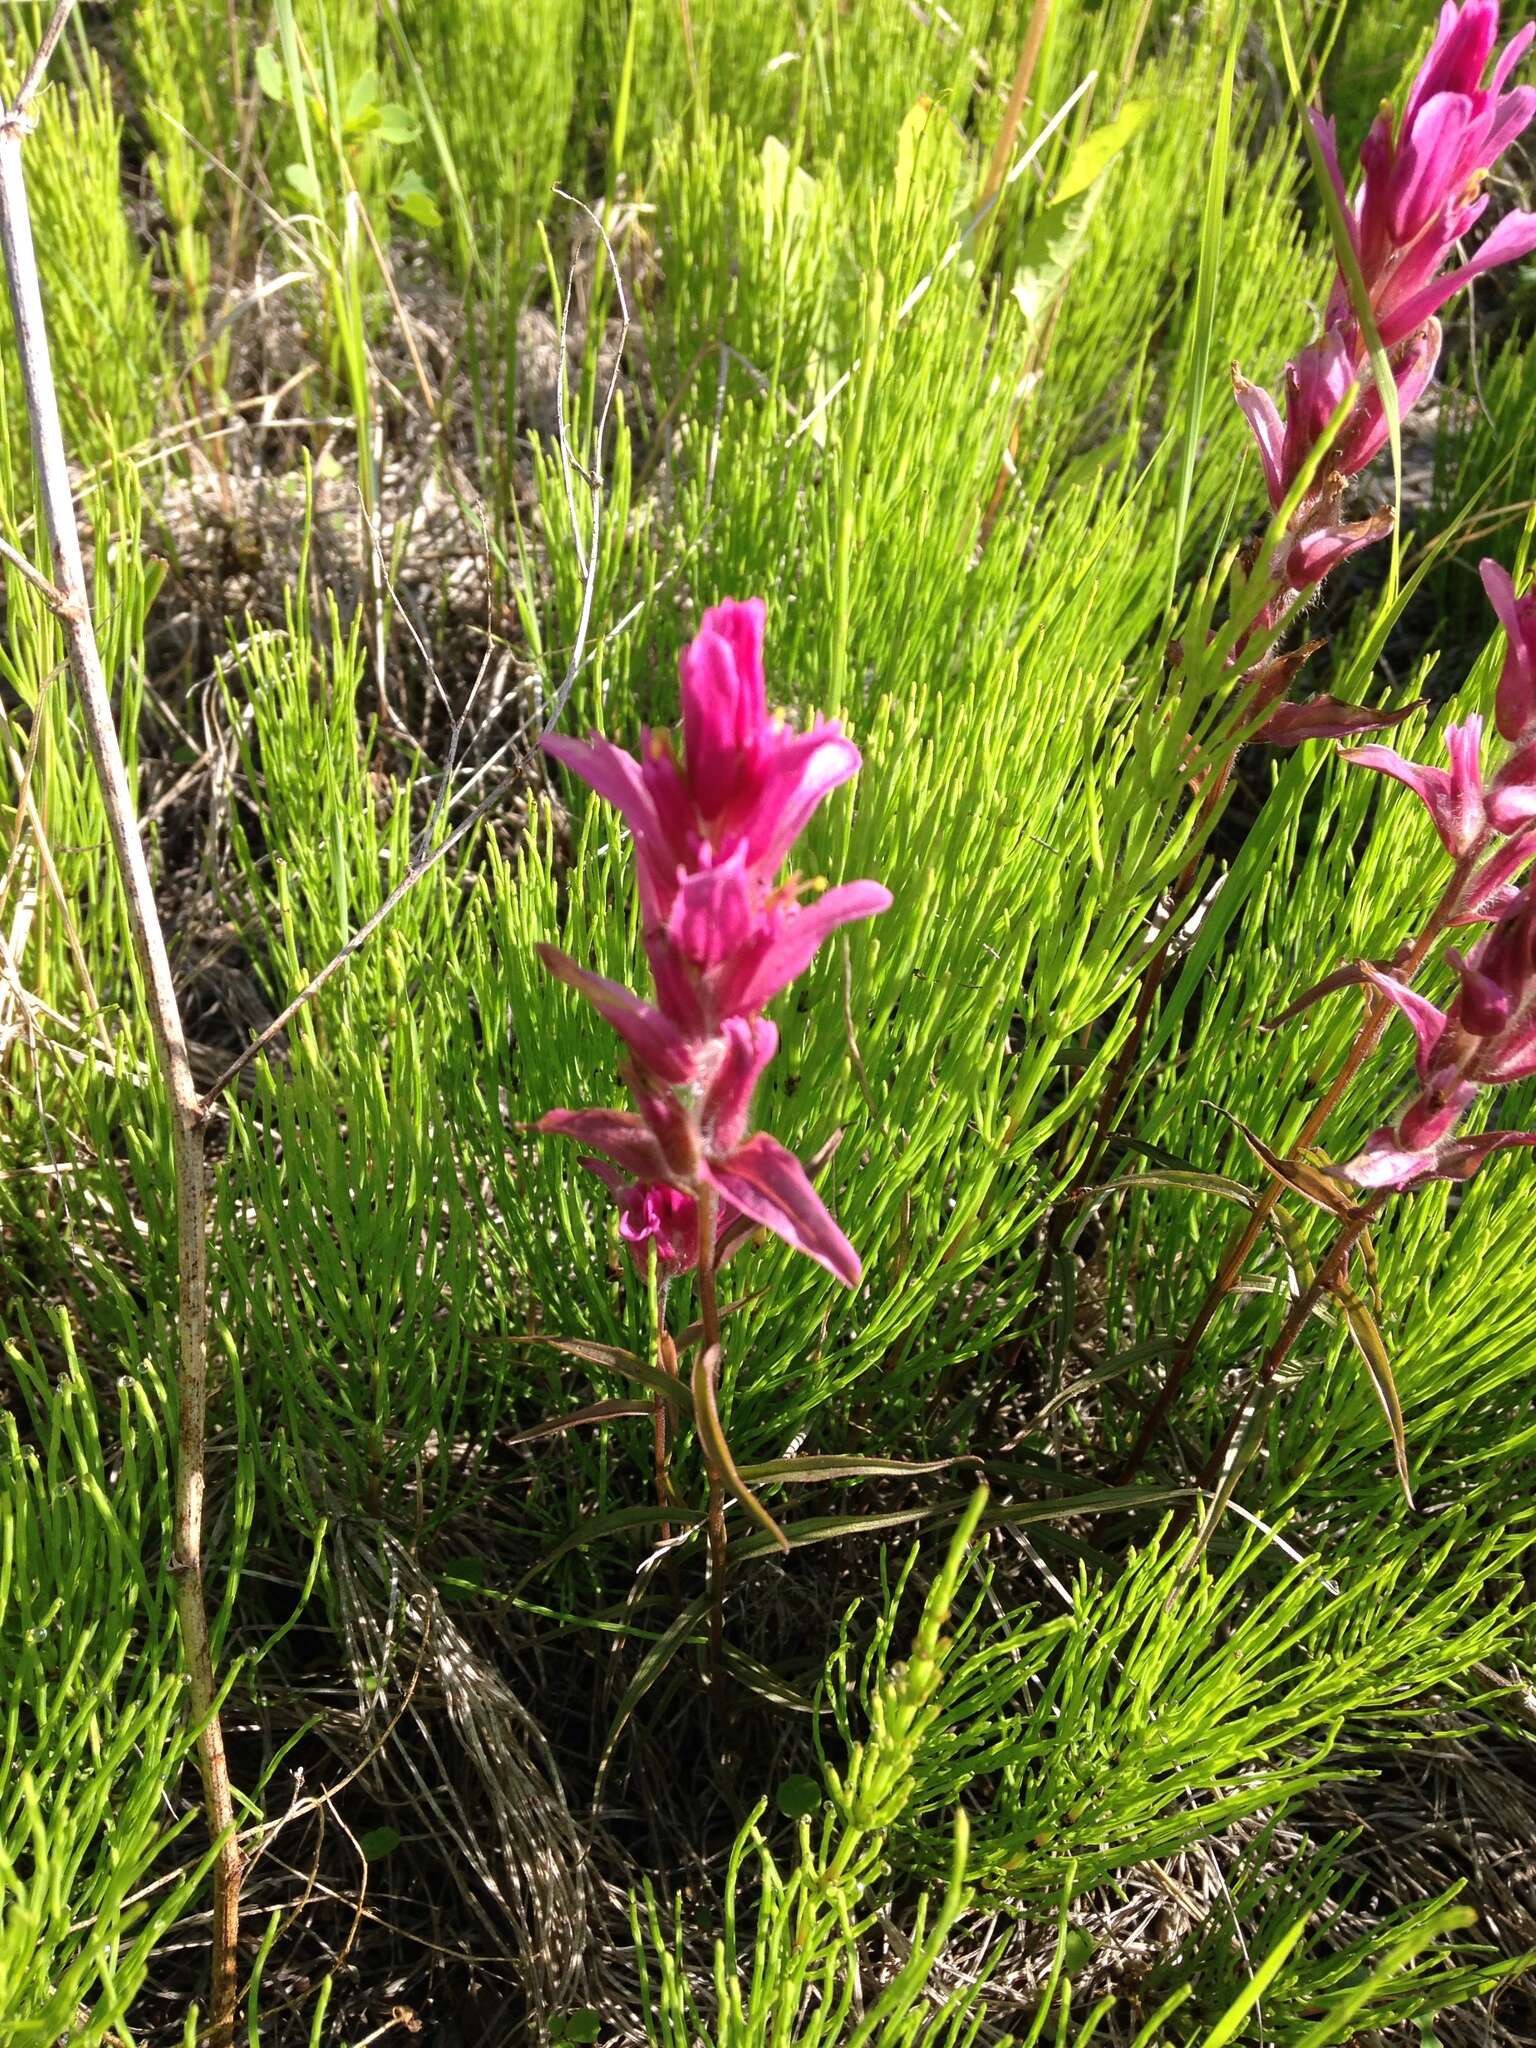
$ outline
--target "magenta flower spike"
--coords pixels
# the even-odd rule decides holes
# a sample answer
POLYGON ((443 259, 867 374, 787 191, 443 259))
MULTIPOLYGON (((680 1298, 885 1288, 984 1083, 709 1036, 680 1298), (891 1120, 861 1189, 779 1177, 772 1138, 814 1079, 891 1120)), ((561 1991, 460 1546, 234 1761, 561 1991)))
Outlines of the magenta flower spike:
POLYGON ((1469 877, 1448 920, 1451 925, 1465 925, 1496 920, 1508 913, 1519 899, 1520 891, 1516 878, 1536 860, 1536 831, 1514 835, 1502 842, 1469 877))
MULTIPOLYGON (((1374 321, 1392 367, 1400 418, 1415 406, 1433 375, 1441 345, 1438 311, 1476 277, 1536 250, 1536 213, 1509 211, 1467 261, 1444 267, 1488 206, 1481 186, 1497 161, 1536 115, 1536 89, 1506 83, 1536 36, 1534 24, 1510 40, 1484 82, 1498 37, 1499 0, 1447 0, 1433 47, 1409 92, 1400 121, 1385 107, 1360 148, 1362 180, 1351 202, 1332 120, 1314 112, 1311 121, 1348 228, 1374 321)), ((1345 483, 1377 459, 1389 435, 1359 310, 1342 269, 1335 275, 1322 332, 1286 367, 1284 420, 1270 396, 1233 371, 1236 400, 1254 434, 1271 509, 1283 506, 1337 411, 1355 390, 1350 410, 1296 514, 1272 571, 1285 589, 1299 593, 1316 585, 1349 555, 1390 529, 1383 518, 1341 526, 1337 514, 1345 483)), ((1510 699, 1536 715, 1536 685, 1511 685, 1510 699)))
MULTIPOLYGON (((1411 789, 1427 807, 1446 852, 1462 867, 1462 879, 1447 922, 1460 925, 1504 918, 1521 898, 1517 878, 1536 858, 1536 591, 1517 598, 1511 579, 1497 563, 1485 560, 1480 567, 1484 584, 1507 636, 1508 648, 1496 700, 1496 721, 1501 734, 1517 743, 1488 781, 1481 762, 1484 721, 1476 715, 1446 729, 1450 770, 1421 766, 1385 745, 1373 744, 1343 751, 1345 761, 1386 774, 1411 789)), ((1283 707, 1275 719, 1306 726, 1309 707, 1283 707)))
POLYGON ((1485 838, 1489 823, 1484 796, 1480 760, 1483 720, 1473 714, 1460 726, 1447 727, 1446 740, 1451 763, 1450 771, 1420 766, 1388 747, 1375 744, 1343 752, 1346 762, 1387 774, 1410 788, 1427 807, 1443 844, 1453 859, 1460 860, 1478 848, 1485 838))
POLYGON ((686 768, 678 761, 670 735, 642 732, 641 760, 595 733, 585 742, 552 735, 543 742, 545 749, 622 813, 635 843, 643 908, 648 929, 664 927, 688 878, 736 864, 750 883, 772 877, 823 798, 860 768, 860 754, 835 721, 820 720, 799 734, 766 710, 762 662, 763 600, 719 604, 706 611, 699 633, 680 657, 686 768))
POLYGON ((1417 1090, 1395 1120, 1374 1132, 1360 1152, 1337 1172, 1362 1189, 1403 1189, 1436 1179, 1465 1180, 1497 1149, 1536 1144, 1536 1133, 1500 1132, 1458 1137, 1455 1126, 1486 1087, 1506 1085, 1536 1075, 1536 891, 1529 882, 1503 917, 1466 955, 1448 955, 1461 986, 1449 1011, 1444 1011, 1390 976, 1368 966, 1366 976, 1406 1017, 1415 1034, 1417 1090))
POLYGON ((638 1271, 645 1273, 654 1250, 659 1277, 665 1280, 694 1268, 698 1255, 698 1219, 696 1199, 664 1183, 629 1181, 617 1166, 601 1157, 585 1156, 579 1162, 607 1186, 618 1202, 620 1211, 619 1232, 638 1271))
MULTIPOLYGON (((1390 438, 1385 406, 1373 377, 1364 376, 1348 425, 1340 436, 1336 458, 1339 469, 1350 478, 1361 473, 1380 455, 1390 438)), ((1443 337, 1440 320, 1431 316, 1422 329, 1394 353, 1393 364, 1399 419, 1407 417, 1429 384, 1438 362, 1443 337)))
POLYGON ((1495 719, 1500 735, 1516 743, 1536 734, 1536 586, 1518 596, 1508 572, 1492 559, 1484 559, 1479 567, 1484 589, 1506 633, 1507 649, 1496 696, 1495 719))
MULTIPOLYGON (((1382 341, 1390 350, 1406 339, 1472 278, 1536 248, 1536 215, 1516 211, 1506 215, 1472 259, 1447 272, 1440 267, 1487 209, 1481 186, 1487 174, 1536 115, 1536 89, 1504 87, 1536 36, 1536 25, 1529 25, 1509 41, 1486 84, 1482 82, 1500 30, 1498 0, 1466 0, 1442 7, 1437 38, 1408 95, 1400 124, 1384 109, 1359 152, 1364 175, 1356 204, 1345 211, 1382 341)), ((1328 325, 1352 326, 1356 315, 1342 274, 1336 279, 1327 313, 1328 325)), ((1330 123, 1314 122, 1339 191, 1343 189, 1330 123)))
POLYGON ((635 844, 645 947, 655 986, 655 1003, 581 967, 551 945, 537 948, 547 968, 589 1000, 625 1041, 632 1110, 553 1110, 536 1127, 582 1144, 584 1161, 620 1202, 620 1235, 642 1268, 653 1252, 663 1277, 694 1269, 700 1256, 698 1197, 707 1190, 716 1198, 716 1263, 755 1228, 765 1228, 855 1287, 861 1262, 816 1193, 800 1161, 767 1133, 749 1133, 752 1097, 778 1046, 778 1030, 761 1012, 808 965, 828 933, 890 907, 889 891, 866 880, 824 890, 779 873, 789 849, 824 796, 859 770, 859 752, 834 721, 820 720, 798 733, 768 710, 763 660, 765 603, 755 599, 712 606, 681 657, 682 753, 667 734, 644 733, 640 760, 596 734, 586 742, 547 738, 545 748, 622 812, 635 844))

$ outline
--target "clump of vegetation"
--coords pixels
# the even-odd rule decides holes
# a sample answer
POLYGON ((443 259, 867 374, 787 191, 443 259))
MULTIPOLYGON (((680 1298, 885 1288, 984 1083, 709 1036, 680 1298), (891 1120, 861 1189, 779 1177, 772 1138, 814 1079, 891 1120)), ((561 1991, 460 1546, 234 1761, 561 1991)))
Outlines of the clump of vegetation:
POLYGON ((1536 650, 1531 29, 1482 0, 1415 15, 1383 0, 1174 9, 1158 0, 573 0, 514 8, 440 0, 149 0, 98 16, 18 6, 0 74, 0 202, 10 294, 0 331, 0 1645, 0 2037, 18 2043, 613 2042, 660 2048, 1520 2044, 1532 2038, 1531 1159, 1536 1059, 1536 650))

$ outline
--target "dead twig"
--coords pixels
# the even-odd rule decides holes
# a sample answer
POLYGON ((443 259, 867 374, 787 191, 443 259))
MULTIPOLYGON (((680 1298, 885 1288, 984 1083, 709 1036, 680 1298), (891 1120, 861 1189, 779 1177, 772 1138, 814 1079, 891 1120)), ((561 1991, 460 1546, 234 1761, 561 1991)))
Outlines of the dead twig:
POLYGON ((216 1691, 203 1582, 203 1532, 207 1382, 206 1214, 200 1108, 186 1038, 91 615, 44 317, 23 164, 28 108, 71 11, 72 0, 59 1, 13 106, 0 116, 0 232, 36 470, 52 551, 55 583, 45 591, 62 627, 146 991, 160 1072, 170 1101, 178 1238, 178 1420, 172 1573, 209 1833, 218 1845, 214 1871, 211 2044, 230 2048, 235 2026, 241 1861, 216 1691))
MULTIPOLYGON (((561 191, 594 224, 615 278, 619 316, 619 339, 593 431, 589 462, 582 462, 571 448, 566 413, 565 366, 571 296, 567 290, 560 329, 559 452, 571 524, 571 536, 582 570, 582 600, 573 643, 561 683, 554 694, 542 730, 546 734, 558 724, 583 664, 599 574, 604 500, 603 454, 620 378, 630 318, 617 256, 601 220, 591 208, 561 191), (576 481, 587 490, 589 514, 585 539, 577 506, 576 481)), ((197 1107, 199 1125, 207 1118, 226 1089, 286 1028, 293 1018, 361 949, 419 882, 473 832, 525 776, 532 750, 525 750, 472 812, 434 846, 414 859, 400 882, 331 959, 311 977, 289 1003, 223 1071, 197 1107)))

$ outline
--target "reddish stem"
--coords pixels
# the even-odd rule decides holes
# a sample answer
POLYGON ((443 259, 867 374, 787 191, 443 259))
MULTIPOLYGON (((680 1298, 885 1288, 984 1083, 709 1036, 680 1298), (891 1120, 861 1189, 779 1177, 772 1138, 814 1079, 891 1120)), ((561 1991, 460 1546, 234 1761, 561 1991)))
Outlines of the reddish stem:
MULTIPOLYGON (((1173 944, 1179 932, 1179 914, 1197 881, 1201 853, 1227 796, 1237 756, 1235 750, 1219 767, 1201 792, 1197 815, 1198 846, 1175 881, 1164 935, 1144 972, 1130 1032, 1100 1097, 1093 1139, 1078 1177, 1078 1186, 1091 1177, 1107 1145, 1113 1119, 1138 1056, 1156 997, 1168 972, 1173 944)), ((1265 710, 1289 680, 1288 672, 1278 663, 1270 665, 1276 679, 1267 678, 1261 667, 1241 722, 1244 727, 1265 710)), ((1060 1247, 1053 1237, 1051 1251, 1060 1247)))
MULTIPOLYGON (((710 1562, 710 1690, 718 1712, 724 1709, 723 1624, 727 1577, 727 1550, 723 1478, 713 1458, 708 1460, 707 1534, 710 1562)), ((702 1355, 714 1386, 721 1354, 719 1313, 715 1271, 717 1199, 712 1189, 701 1187, 697 1195, 699 1237, 698 1270, 702 1355)))
POLYGON ((1356 1244, 1382 1208, 1386 1196, 1378 1194, 1346 1221, 1311 1282, 1295 1300, 1285 1323, 1254 1376, 1246 1400, 1239 1407, 1201 1473, 1198 1484, 1203 1491, 1216 1487, 1247 1405, 1272 1382, 1324 1293, 1341 1277, 1356 1244))
MULTIPOLYGON (((658 1392, 653 1401, 653 1446, 658 1506, 664 1511, 672 1505, 672 1491, 669 1473, 669 1426, 668 1401, 658 1392)), ((675 1346, 669 1333, 663 1328, 657 1331, 657 1368, 675 1380, 679 1378, 675 1346)), ((671 1541, 672 1529, 669 1520, 663 1519, 660 1525, 660 1540, 665 1545, 671 1541)))
MULTIPOLYGON (((1135 1477, 1181 1390, 1199 1346, 1223 1302, 1237 1282, 1283 1192, 1285 1183, 1273 1176, 1244 1223, 1234 1235, 1153 1406, 1147 1414, 1131 1452, 1116 1476, 1120 1484, 1135 1477)), ((1364 1022, 1328 1090, 1310 1112, 1291 1148, 1293 1155, 1317 1139, 1354 1078, 1381 1040, 1394 1009, 1388 999, 1375 993, 1369 998, 1364 1022)), ((1446 927, 1482 848, 1459 862, 1428 923, 1409 951, 1400 970, 1403 981, 1411 982, 1446 927)))

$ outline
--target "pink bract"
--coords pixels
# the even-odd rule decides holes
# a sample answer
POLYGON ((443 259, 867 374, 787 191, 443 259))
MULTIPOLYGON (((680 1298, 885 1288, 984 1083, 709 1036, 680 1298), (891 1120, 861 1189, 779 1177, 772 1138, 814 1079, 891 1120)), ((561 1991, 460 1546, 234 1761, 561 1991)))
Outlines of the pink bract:
MULTIPOLYGON (((1282 582, 1296 592, 1310 587, 1377 534, 1337 523, 1337 506, 1346 482, 1375 460, 1388 441, 1388 421, 1370 357, 1370 325, 1389 354, 1399 416, 1409 413, 1427 387, 1440 352, 1439 310, 1476 277, 1536 250, 1536 213, 1508 211, 1470 257, 1446 267, 1488 205, 1482 184, 1497 161, 1536 116, 1536 88, 1506 84, 1536 35, 1536 24, 1514 36, 1488 72, 1499 34, 1499 0, 1447 0, 1433 46, 1408 94, 1400 120, 1384 108, 1360 147, 1361 183, 1352 201, 1340 162, 1333 121, 1314 111, 1312 125, 1349 234, 1371 314, 1368 323, 1342 267, 1335 276, 1321 334, 1293 358, 1284 375, 1285 419, 1268 394, 1234 372, 1235 396, 1255 438, 1271 507, 1278 511, 1297 486, 1336 413, 1350 405, 1292 520, 1292 543, 1275 569, 1282 582)), ((1535 680, 1520 698, 1526 714, 1536 714, 1535 680)))
POLYGON ((642 1268, 653 1254, 664 1278, 693 1268, 699 1257, 698 1197, 707 1190, 717 1199, 717 1256, 755 1226, 767 1229, 853 1287, 860 1278, 860 1261, 818 1197, 800 1161, 766 1133, 748 1134, 753 1094, 779 1043, 763 1008, 806 969, 831 931, 889 908, 890 892, 868 880, 824 889, 778 874, 790 847, 825 796, 859 770, 860 753, 835 721, 818 719, 799 732, 768 710, 763 655, 766 605, 751 598, 712 606, 680 659, 682 748, 669 733, 643 733, 640 758, 596 734, 584 743, 552 736, 545 749, 621 812, 635 844, 644 943, 656 992, 654 1003, 584 968, 550 945, 537 948, 548 969, 587 999, 623 1038, 629 1056, 624 1071, 635 1109, 551 1110, 537 1128, 576 1140, 621 1205, 621 1236, 642 1268))

